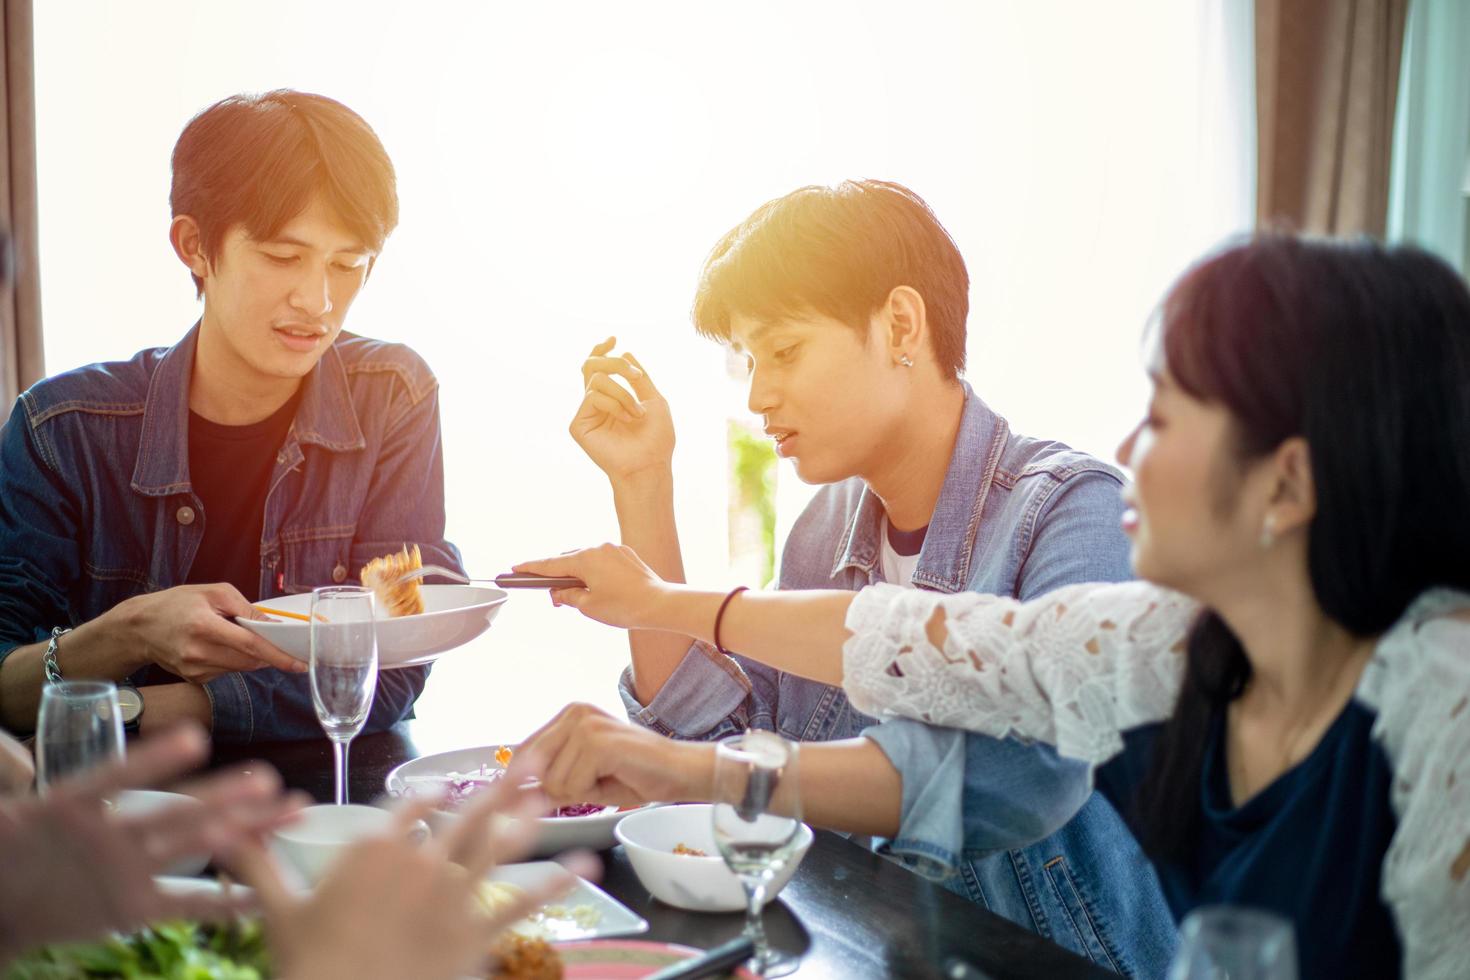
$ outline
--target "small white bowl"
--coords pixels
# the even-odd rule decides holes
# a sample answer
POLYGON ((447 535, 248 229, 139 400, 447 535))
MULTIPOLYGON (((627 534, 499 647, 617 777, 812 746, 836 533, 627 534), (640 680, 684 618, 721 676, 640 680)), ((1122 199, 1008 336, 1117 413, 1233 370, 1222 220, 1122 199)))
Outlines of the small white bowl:
MULTIPOLYGON (((727 867, 716 846, 712 826, 712 806, 706 803, 665 806, 630 815, 615 827, 616 838, 623 844, 638 879, 655 897, 668 904, 691 911, 712 912, 743 911, 746 906, 745 892, 737 876, 727 867), (709 855, 704 857, 676 854, 673 849, 680 843, 709 855)), ((795 872, 813 841, 813 831, 803 823, 797 833, 797 848, 789 861, 777 872, 767 888, 765 902, 773 900, 795 872)))
MULTIPOLYGON (((151 790, 121 790, 111 796, 111 811, 121 816, 142 816, 166 807, 178 805, 197 807, 203 806, 197 799, 184 794, 151 790)), ((200 874, 210 862, 211 854, 203 854, 182 856, 162 870, 161 874, 169 876, 192 876, 200 874)))
MULTIPOLYGON (((323 804, 302 808, 292 822, 274 830, 276 852, 311 885, 316 885, 339 855, 358 840, 388 833, 394 824, 394 814, 377 807, 353 804, 342 805, 323 804)), ((421 839, 427 837, 429 829, 420 822, 416 832, 421 839)))

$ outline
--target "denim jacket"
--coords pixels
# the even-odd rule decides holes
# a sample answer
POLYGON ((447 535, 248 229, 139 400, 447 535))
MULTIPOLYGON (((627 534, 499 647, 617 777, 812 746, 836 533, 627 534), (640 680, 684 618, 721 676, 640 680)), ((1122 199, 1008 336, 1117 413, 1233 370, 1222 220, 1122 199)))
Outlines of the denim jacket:
MULTIPOLYGON (((697 642, 648 706, 638 702, 627 670, 619 688, 634 721, 674 737, 709 740, 748 727, 770 728, 798 740, 835 740, 863 735, 875 740, 903 776, 903 804, 899 835, 879 848, 977 902, 1111 970, 1134 976, 1163 975, 1175 945, 1175 928, 1153 872, 1127 828, 1107 801, 1090 791, 1085 769, 1043 745, 996 739, 900 720, 881 723, 853 709, 840 688, 789 675, 739 655, 727 657, 697 642)), ((1122 477, 1103 462, 1060 444, 1018 436, 965 385, 964 417, 914 575, 915 586, 943 592, 970 591, 1029 598, 1072 583, 1130 579, 1128 544, 1120 529, 1122 477)), ((882 580, 883 504, 857 479, 822 488, 796 522, 784 549, 778 587, 785 589, 858 589, 882 580)))
MULTIPOLYGON (((208 516, 190 484, 188 461, 188 398, 198 325, 173 347, 145 350, 128 361, 91 365, 42 381, 21 395, 0 434, 0 666, 14 647, 46 639, 54 625, 72 626, 93 619, 129 597, 183 584, 196 554, 208 516)), ((444 538, 443 476, 436 378, 410 348, 342 333, 305 380, 297 412, 271 475, 260 542, 240 544, 260 550, 260 599, 356 580, 367 560, 417 542, 427 562, 460 568, 458 550, 444 538)), ((222 675, 202 685, 211 702, 213 738, 223 743, 319 737, 307 676, 266 669, 222 675)), ((427 666, 383 671, 364 731, 382 731, 408 716, 429 672, 427 666)), ((151 664, 128 678, 135 684, 168 683, 178 678, 151 664)))

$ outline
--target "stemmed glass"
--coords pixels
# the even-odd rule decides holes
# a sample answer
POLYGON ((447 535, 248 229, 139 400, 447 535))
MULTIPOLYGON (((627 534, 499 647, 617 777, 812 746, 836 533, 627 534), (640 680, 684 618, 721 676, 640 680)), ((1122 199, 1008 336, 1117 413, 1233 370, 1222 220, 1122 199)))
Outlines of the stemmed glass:
POLYGON ((1259 909, 1227 906, 1207 906, 1192 911, 1181 924, 1179 947, 1168 975, 1169 980, 1296 980, 1298 973, 1293 927, 1290 921, 1276 914, 1259 909))
POLYGON ((724 738, 716 744, 712 816, 715 842, 728 867, 740 878, 747 897, 746 934, 754 943, 754 956, 747 968, 764 977, 782 977, 796 970, 797 958, 776 953, 770 947, 763 928, 761 912, 771 880, 795 854, 801 822, 797 746, 768 731, 755 730, 724 738))
POLYGON ((348 748, 351 740, 360 732, 368 716, 375 693, 378 669, 374 595, 371 589, 355 586, 332 586, 313 589, 310 611, 310 683, 315 711, 322 728, 333 745, 335 801, 339 806, 347 803, 348 748))
POLYGON ((115 683, 108 681, 63 681, 43 687, 38 715, 36 739, 37 788, 44 796, 51 784, 68 776, 97 765, 120 759, 124 756, 124 733, 115 683))

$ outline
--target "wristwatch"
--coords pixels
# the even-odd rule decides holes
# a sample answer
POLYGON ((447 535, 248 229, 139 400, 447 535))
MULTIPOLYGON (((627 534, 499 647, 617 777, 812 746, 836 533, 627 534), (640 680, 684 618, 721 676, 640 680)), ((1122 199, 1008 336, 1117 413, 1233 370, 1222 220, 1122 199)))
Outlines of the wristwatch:
POLYGON ((57 658, 59 650, 59 638, 72 630, 68 627, 57 627, 52 629, 50 638, 43 656, 43 668, 46 681, 53 684, 60 683, 63 679, 57 658))
POLYGON ((117 695, 121 718, 124 724, 124 731, 130 733, 138 733, 145 706, 143 697, 137 687, 129 683, 118 683, 117 688, 117 695))

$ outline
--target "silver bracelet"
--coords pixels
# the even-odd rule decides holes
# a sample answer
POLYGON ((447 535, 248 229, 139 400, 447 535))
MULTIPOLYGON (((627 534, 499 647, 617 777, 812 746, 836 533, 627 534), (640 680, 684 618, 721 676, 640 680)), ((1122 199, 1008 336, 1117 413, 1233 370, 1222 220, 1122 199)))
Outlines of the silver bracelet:
POLYGON ((53 684, 61 683, 63 679, 62 673, 57 659, 60 637, 72 631, 69 627, 54 627, 43 657, 43 667, 46 681, 53 684))

